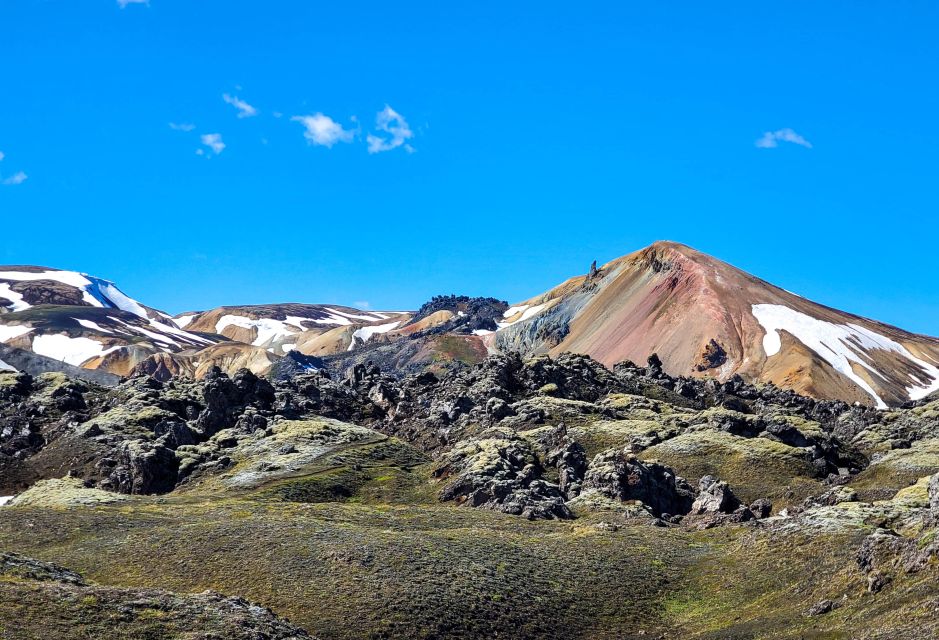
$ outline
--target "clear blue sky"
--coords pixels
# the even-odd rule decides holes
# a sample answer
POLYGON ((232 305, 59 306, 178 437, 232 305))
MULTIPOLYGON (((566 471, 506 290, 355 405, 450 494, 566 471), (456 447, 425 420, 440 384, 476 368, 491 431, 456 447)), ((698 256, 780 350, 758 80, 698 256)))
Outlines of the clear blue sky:
POLYGON ((20 0, 0 3, 0 191, 1 261, 77 269, 115 280, 124 290, 149 304, 174 312, 223 304, 287 301, 369 303, 374 308, 413 308, 434 294, 453 292, 522 300, 578 272, 661 239, 680 240, 814 300, 939 336, 939 195, 939 70, 939 2, 472 2, 270 2, 159 0, 122 6, 115 0, 20 0))

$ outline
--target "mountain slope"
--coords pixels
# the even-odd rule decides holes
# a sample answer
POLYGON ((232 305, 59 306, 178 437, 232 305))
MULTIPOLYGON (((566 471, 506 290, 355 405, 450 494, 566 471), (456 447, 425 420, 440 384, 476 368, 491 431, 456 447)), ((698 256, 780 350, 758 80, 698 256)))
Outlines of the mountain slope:
POLYGON ((156 353, 176 353, 196 351, 212 346, 223 338, 181 330, 169 315, 146 306, 123 293, 113 282, 78 272, 31 266, 0 266, 0 342, 75 366, 91 369, 99 369, 126 376, 141 362, 156 353))
POLYGON ((230 372, 244 366, 263 376, 290 351, 301 368, 315 366, 297 354, 328 359, 328 368, 342 374, 353 365, 371 362, 398 372, 477 362, 488 353, 514 351, 530 354, 573 352, 589 355, 609 366, 624 360, 642 362, 655 352, 669 374, 728 379, 738 374, 750 381, 771 382, 807 395, 883 407, 918 399, 939 390, 939 340, 826 307, 779 288, 712 257, 676 243, 660 242, 566 281, 547 292, 508 308, 497 299, 439 295, 415 313, 367 311, 342 306, 290 303, 223 307, 171 317, 140 303, 121 292, 112 282, 75 272, 28 266, 0 267, 0 343, 88 369, 99 369, 122 376, 141 371, 163 380, 179 375, 200 377, 217 365, 230 372))
POLYGON ((412 314, 404 312, 365 311, 345 306, 291 303, 260 305, 225 306, 202 312, 181 314, 175 318, 176 323, 190 331, 214 333, 235 341, 266 349, 279 355, 295 349, 310 355, 315 354, 304 347, 316 338, 338 328, 342 339, 330 341, 330 353, 345 350, 367 341, 372 337, 392 330, 406 323, 412 314))
POLYGON ((774 383, 814 397, 848 400, 881 407, 923 397, 939 388, 939 341, 826 307, 779 288, 716 259, 677 243, 661 242, 608 263, 594 273, 570 279, 551 290, 511 308, 494 339, 500 350, 517 349, 524 352, 557 354, 566 351, 587 354, 608 365, 624 360, 644 361, 651 353, 657 353, 667 371, 675 375, 712 376, 724 381, 737 373, 751 380, 774 383))

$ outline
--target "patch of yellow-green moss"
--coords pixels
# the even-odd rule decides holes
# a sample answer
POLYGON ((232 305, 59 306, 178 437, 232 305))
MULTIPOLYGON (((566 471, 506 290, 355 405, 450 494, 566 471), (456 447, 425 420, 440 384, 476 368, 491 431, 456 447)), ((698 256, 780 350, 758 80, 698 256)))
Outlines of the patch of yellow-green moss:
POLYGON ((939 472, 939 437, 915 442, 907 449, 894 449, 874 455, 871 464, 853 479, 849 485, 856 490, 862 500, 886 499, 899 490, 915 482, 921 477, 939 472))
POLYGON ((735 493, 744 501, 750 501, 763 497, 771 498, 777 508, 798 502, 808 495, 820 492, 821 487, 806 451, 768 438, 747 438, 709 429, 690 431, 651 447, 639 454, 642 459, 660 461, 674 468, 678 474, 693 482, 705 475, 714 475, 727 482, 735 493))
POLYGON ((128 499, 127 495, 86 487, 81 479, 75 478, 41 480, 25 491, 14 498, 8 506, 13 507, 50 507, 57 508, 101 505, 122 502, 128 499))

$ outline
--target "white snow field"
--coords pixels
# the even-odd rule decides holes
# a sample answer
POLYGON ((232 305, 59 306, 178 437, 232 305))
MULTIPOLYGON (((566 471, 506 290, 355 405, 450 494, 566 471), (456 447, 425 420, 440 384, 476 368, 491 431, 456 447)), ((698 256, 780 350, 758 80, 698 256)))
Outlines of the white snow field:
POLYGON ((911 377, 911 384, 907 389, 910 400, 917 400, 939 389, 939 368, 916 357, 896 341, 853 323, 837 324, 818 319, 785 306, 776 304, 754 304, 751 311, 766 332, 763 339, 763 347, 768 358, 777 354, 782 346, 778 331, 785 330, 821 357, 835 369, 850 379, 874 398, 879 408, 887 408, 886 404, 869 384, 853 370, 851 363, 855 363, 883 379, 883 375, 870 365, 865 356, 872 350, 882 350, 898 353, 921 369, 927 382, 911 377))

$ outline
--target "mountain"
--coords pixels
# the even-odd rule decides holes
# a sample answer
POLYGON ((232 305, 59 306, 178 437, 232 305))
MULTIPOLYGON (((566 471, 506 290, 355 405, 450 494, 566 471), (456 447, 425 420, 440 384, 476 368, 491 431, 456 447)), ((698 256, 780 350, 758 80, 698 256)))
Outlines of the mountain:
POLYGON ((671 242, 657 242, 649 247, 610 262, 584 276, 575 277, 508 310, 498 332, 490 338, 499 350, 518 350, 528 354, 572 352, 586 354, 609 366, 623 360, 642 362, 652 353, 657 354, 669 374, 713 378, 723 381, 737 374, 748 380, 773 383, 817 398, 838 399, 883 407, 919 399, 939 389, 939 341, 814 303, 686 246, 671 242))
POLYGON ((263 348, 280 355, 295 349, 309 355, 322 348, 323 341, 316 342, 315 338, 334 331, 327 342, 331 345, 329 352, 344 350, 366 341, 374 335, 385 333, 407 323, 412 315, 406 312, 386 312, 366 311, 338 305, 325 305, 285 303, 277 304, 221 307, 203 312, 191 312, 178 315, 175 319, 177 325, 191 331, 218 334, 231 340, 263 348))
POLYGON ((415 312, 362 310, 340 305, 288 303, 228 306, 170 316, 128 297, 112 282, 77 272, 29 266, 0 267, 0 343, 87 369, 98 369, 122 376, 141 371, 163 381, 174 376, 202 377, 216 365, 231 374, 242 367, 265 376, 289 354, 287 371, 324 366, 339 376, 358 364, 372 363, 400 375, 427 370, 436 371, 476 364, 492 353, 517 351, 525 355, 576 353, 588 355, 608 366, 627 360, 641 363, 655 353, 669 375, 728 380, 737 375, 751 382, 770 383, 821 399, 837 399, 882 408, 920 399, 939 389, 939 341, 814 303, 686 246, 671 242, 658 242, 510 307, 495 298, 438 295, 415 312))
POLYGON ((113 282, 78 272, 31 266, 0 266, 0 309, 6 310, 0 317, 0 342, 75 366, 91 369, 101 369, 120 375, 127 375, 141 362, 153 354, 194 352, 216 344, 221 338, 182 330, 169 315, 144 305, 123 293, 113 282))
MULTIPOLYGON (((113 282, 78 272, 33 266, 0 266, 0 343, 63 363, 62 371, 71 366, 126 376, 139 371, 162 380, 175 376, 201 377, 216 366, 233 373, 242 367, 264 375, 291 350, 304 355, 326 355, 347 351, 407 323, 412 315, 404 312, 365 311, 340 305, 284 304, 221 307, 205 311, 180 314, 176 318, 143 304, 123 293, 113 282)), ((1 363, 0 368, 16 368, 8 362, 1 363)))

